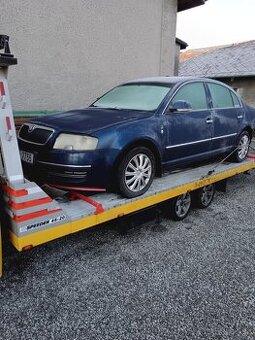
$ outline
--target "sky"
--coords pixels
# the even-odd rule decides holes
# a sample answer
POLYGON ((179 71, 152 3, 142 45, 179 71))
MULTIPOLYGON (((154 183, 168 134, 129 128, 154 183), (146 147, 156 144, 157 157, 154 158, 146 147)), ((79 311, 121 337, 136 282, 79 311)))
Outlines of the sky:
POLYGON ((176 36, 180 39, 184 41, 189 45, 187 49, 191 49, 230 44, 251 40, 255 40, 255 0, 208 0, 204 5, 178 13, 177 20, 177 32, 176 36))

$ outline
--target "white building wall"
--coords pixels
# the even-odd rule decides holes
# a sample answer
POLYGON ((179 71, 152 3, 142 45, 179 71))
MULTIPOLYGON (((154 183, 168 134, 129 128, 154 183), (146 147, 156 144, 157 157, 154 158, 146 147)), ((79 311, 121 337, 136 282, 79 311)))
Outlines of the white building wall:
POLYGON ((42 0, 0 0, 0 33, 9 35, 11 40, 10 44, 12 51, 18 59, 19 64, 11 68, 9 74, 14 110, 61 110, 85 106, 106 90, 119 83, 135 78, 164 74, 172 75, 174 71, 175 39, 177 0, 42 0))

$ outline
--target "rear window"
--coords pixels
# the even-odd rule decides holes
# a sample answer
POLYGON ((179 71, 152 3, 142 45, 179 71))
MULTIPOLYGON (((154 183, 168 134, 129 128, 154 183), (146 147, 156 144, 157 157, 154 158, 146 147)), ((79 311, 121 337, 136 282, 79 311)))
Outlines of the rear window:
POLYGON ((211 94, 213 107, 216 108, 231 108, 235 107, 231 91, 227 88, 219 84, 208 83, 208 86, 211 94))
POLYGON ((241 107, 240 101, 238 97, 237 98, 237 94, 236 96, 232 91, 231 93, 232 97, 234 104, 234 105, 236 108, 241 107))

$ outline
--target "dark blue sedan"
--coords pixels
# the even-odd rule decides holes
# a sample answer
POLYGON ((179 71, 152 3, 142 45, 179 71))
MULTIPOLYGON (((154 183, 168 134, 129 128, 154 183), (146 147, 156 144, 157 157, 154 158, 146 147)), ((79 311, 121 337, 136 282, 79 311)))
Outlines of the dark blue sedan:
POLYGON ((23 125, 19 133, 19 145, 25 173, 29 178, 55 183, 61 183, 99 189, 118 190, 123 196, 133 197, 144 194, 150 186, 155 175, 159 176, 167 169, 231 153, 234 161, 241 162, 247 155, 255 119, 255 109, 246 105, 234 90, 222 83, 210 79, 167 77, 157 77, 132 81, 114 88, 105 94, 86 109, 75 110, 39 118, 23 125))

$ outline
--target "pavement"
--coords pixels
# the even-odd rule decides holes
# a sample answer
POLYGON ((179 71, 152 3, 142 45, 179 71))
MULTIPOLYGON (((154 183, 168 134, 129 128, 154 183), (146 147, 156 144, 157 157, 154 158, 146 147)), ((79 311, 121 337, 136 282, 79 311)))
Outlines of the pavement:
POLYGON ((255 194, 255 170, 248 175, 243 174, 233 177, 228 183, 227 193, 217 192, 211 206, 203 210, 193 210, 183 222, 174 222, 165 218, 155 218, 157 210, 148 211, 146 215, 135 215, 125 220, 121 227, 114 222, 72 235, 35 248, 29 252, 19 253, 8 243, 4 243, 4 275, 0 283, 0 339, 9 340, 73 339, 98 340, 191 340, 195 339, 224 340, 255 340, 255 223, 254 216, 255 194))

